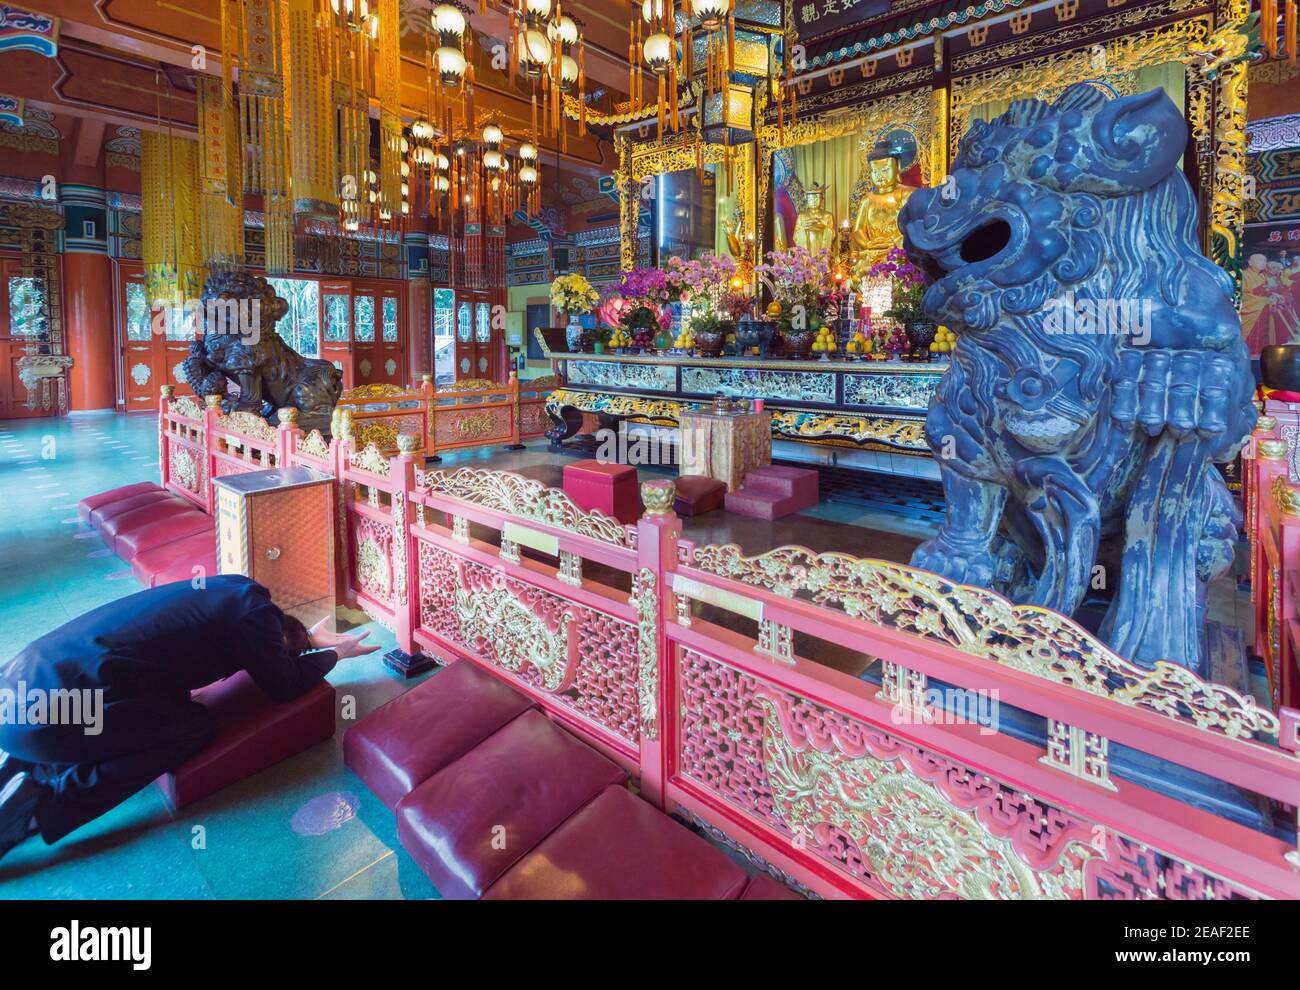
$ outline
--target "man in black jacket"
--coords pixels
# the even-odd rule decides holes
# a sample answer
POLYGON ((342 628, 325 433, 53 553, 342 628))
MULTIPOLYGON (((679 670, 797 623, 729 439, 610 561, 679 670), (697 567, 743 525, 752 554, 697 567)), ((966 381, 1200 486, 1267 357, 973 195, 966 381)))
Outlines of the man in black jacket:
POLYGON ((34 641, 0 672, 0 858, 22 840, 40 833, 49 844, 109 810, 201 749, 213 733, 210 712, 190 698, 190 692, 244 670, 275 702, 291 701, 319 683, 340 659, 374 652, 379 647, 361 644, 367 634, 348 636, 326 632, 323 621, 311 630, 273 604, 266 589, 244 576, 225 575, 208 578, 202 589, 183 581, 144 591, 97 608, 34 641))

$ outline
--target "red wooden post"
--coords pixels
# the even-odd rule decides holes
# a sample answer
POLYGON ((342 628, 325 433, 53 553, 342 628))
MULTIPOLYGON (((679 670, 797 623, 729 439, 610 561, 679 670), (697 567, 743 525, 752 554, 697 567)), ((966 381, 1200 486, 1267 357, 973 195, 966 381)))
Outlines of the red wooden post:
POLYGON ((349 478, 349 461, 352 445, 351 437, 353 426, 351 410, 340 410, 336 408, 332 417, 330 451, 332 468, 335 476, 336 502, 336 601, 352 606, 356 604, 351 596, 350 531, 349 504, 352 497, 352 483, 349 478))
POLYGON ((174 396, 175 385, 163 385, 160 390, 159 411, 159 460, 160 482, 161 487, 166 489, 169 482, 169 468, 168 417, 171 401, 174 396))
POLYGON ((671 480, 642 483, 641 491, 646 510, 637 523, 638 572, 633 576, 632 604, 638 609, 638 695, 641 707, 640 746, 641 792, 644 797, 662 807, 668 770, 668 747, 672 736, 674 687, 671 681, 672 666, 666 632, 671 610, 671 572, 675 569, 681 524, 673 509, 675 486, 671 480))
POLYGON ((209 515, 215 515, 215 489, 212 481, 215 475, 216 460, 214 453, 216 446, 215 433, 218 417, 222 415, 221 396, 208 394, 205 398, 204 421, 204 457, 206 465, 207 489, 205 493, 206 509, 209 515))
MULTIPOLYGON (((1251 515, 1247 522, 1252 526, 1251 537, 1252 558, 1251 589, 1254 611, 1255 641, 1254 652, 1260 656, 1266 656, 1265 643, 1270 634, 1269 621, 1270 560, 1266 549, 1269 539, 1265 534, 1272 526, 1269 505, 1272 499, 1271 488, 1274 478, 1287 475, 1286 446, 1284 441, 1265 437, 1252 444, 1254 457, 1243 461, 1251 478, 1251 490, 1248 505, 1251 515)), ((1276 550, 1280 555, 1283 548, 1277 545, 1276 550)))
POLYGON ((421 388, 424 399, 424 432, 425 438, 424 451, 426 458, 436 461, 440 460, 437 454, 437 414, 436 398, 437 392, 433 374, 423 374, 421 378, 421 388))
POLYGON ((298 439, 302 434, 302 430, 298 426, 299 409, 293 407, 286 407, 278 410, 277 449, 276 458, 278 467, 285 468, 292 466, 298 439))
POLYGON ((411 521, 414 515, 413 500, 416 493, 415 469, 424 460, 420 436, 404 433, 398 435, 399 454, 389 459, 393 489, 391 493, 393 602, 394 612, 394 631, 397 647, 383 656, 386 666, 408 678, 426 671, 435 665, 435 661, 418 648, 413 635, 419 623, 418 567, 418 549, 411 531, 411 521))
POLYGON ((522 409, 521 404, 521 388, 518 376, 517 370, 512 369, 509 374, 508 384, 511 403, 511 434, 510 441, 504 449, 511 450, 519 450, 524 448, 521 438, 522 409))

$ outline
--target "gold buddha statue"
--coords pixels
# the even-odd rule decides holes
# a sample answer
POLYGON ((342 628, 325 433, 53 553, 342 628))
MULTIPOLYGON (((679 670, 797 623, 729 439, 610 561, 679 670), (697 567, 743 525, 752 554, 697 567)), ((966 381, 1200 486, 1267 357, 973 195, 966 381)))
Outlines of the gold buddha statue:
POLYGON ((905 131, 881 137, 868 156, 870 190, 861 201, 853 229, 852 242, 855 253, 868 263, 881 259, 890 248, 901 246, 902 236, 898 226, 898 216, 903 206, 916 188, 900 182, 900 158, 908 151, 893 139, 898 133, 910 137, 905 131))
POLYGON ((793 235, 793 244, 804 248, 814 255, 820 251, 833 249, 836 233, 834 215, 823 206, 827 187, 817 182, 805 187, 803 207, 799 209, 793 235))

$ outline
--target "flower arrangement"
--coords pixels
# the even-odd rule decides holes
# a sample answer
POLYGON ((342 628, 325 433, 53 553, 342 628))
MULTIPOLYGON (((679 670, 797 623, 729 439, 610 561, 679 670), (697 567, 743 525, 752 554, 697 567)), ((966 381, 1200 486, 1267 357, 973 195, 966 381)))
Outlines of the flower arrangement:
POLYGON ((589 282, 583 275, 575 273, 558 277, 553 281, 550 292, 550 300, 553 307, 562 313, 573 315, 589 314, 599 303, 599 295, 589 282))
POLYGON ((767 254, 768 262, 757 267, 757 271, 765 277, 779 310, 774 306, 769 306, 769 313, 779 318, 784 329, 789 330, 801 315, 804 329, 815 331, 821 326, 823 313, 837 292, 832 280, 829 252, 823 250, 814 254, 799 245, 784 251, 772 251, 767 254))
POLYGON ((902 248, 892 248, 887 253, 885 259, 872 265, 867 272, 868 278, 887 278, 891 280, 893 290, 891 307, 884 311, 883 315, 905 326, 930 322, 923 310, 922 301, 929 284, 924 272, 909 261, 902 248))

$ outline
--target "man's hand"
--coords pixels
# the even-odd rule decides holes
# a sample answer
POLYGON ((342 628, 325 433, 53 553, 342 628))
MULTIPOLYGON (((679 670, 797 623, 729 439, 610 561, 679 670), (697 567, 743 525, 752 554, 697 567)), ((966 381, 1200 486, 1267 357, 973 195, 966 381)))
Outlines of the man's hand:
POLYGON ((332 632, 326 628, 329 622, 327 617, 311 627, 308 634, 309 642, 313 648, 335 650, 340 660, 370 654, 381 648, 376 644, 362 644, 369 634, 369 630, 356 635, 349 635, 332 632))

